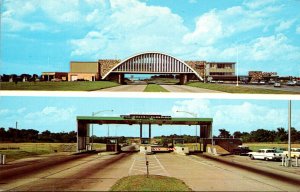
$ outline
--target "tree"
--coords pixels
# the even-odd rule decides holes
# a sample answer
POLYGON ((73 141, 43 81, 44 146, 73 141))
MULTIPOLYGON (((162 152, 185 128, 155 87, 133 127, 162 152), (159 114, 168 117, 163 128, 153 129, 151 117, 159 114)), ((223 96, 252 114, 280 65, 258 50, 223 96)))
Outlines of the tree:
POLYGON ((220 133, 218 137, 219 138, 230 138, 231 135, 230 132, 225 129, 219 129, 220 133))
POLYGON ((275 136, 275 141, 279 142, 283 142, 288 140, 288 136, 287 132, 284 128, 280 127, 281 128, 277 128, 276 137, 275 136))

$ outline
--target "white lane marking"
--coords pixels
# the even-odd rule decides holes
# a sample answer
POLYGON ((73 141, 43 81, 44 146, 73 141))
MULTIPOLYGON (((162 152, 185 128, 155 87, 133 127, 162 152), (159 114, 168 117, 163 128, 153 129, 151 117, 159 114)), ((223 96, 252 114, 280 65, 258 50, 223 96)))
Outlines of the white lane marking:
POLYGON ((154 156, 155 158, 158 163, 163 170, 166 174, 167 176, 171 176, 170 175, 166 170, 164 167, 157 158, 155 154, 154 156))
POLYGON ((136 160, 135 158, 129 170, 128 175, 130 175, 132 171, 134 164, 136 160))

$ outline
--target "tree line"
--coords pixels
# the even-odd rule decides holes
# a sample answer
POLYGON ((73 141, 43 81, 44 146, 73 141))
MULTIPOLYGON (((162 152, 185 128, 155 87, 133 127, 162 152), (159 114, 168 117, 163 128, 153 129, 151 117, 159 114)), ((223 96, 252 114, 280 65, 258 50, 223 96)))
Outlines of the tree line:
POLYGON ((77 141, 77 134, 75 131, 67 132, 53 133, 47 130, 40 133, 39 131, 32 129, 23 129, 9 128, 6 130, 4 127, 0 128, 0 142, 47 142, 68 143, 73 143, 77 141))
MULTIPOLYGON (((287 142, 288 140, 288 133, 287 129, 280 127, 275 130, 271 130, 259 129, 249 132, 250 133, 246 132, 236 131, 232 134, 230 132, 225 129, 219 129, 220 134, 216 137, 221 138, 241 138, 243 142, 287 142)), ((300 142, 300 131, 298 131, 293 127, 291 127, 291 142, 300 142)))
MULTIPOLYGON (((6 129, 2 127, 0 130, 0 142, 46 142, 69 143, 75 143, 77 140, 77 132, 74 131, 68 132, 53 133, 47 130, 40 133, 39 131, 32 129, 22 129, 10 128, 6 129)), ((258 129, 250 132, 246 132, 236 131, 232 134, 225 129, 219 129, 219 135, 213 138, 240 138, 244 142, 288 142, 288 134, 286 129, 281 127, 274 130, 258 129)), ((172 143, 172 138, 183 138, 185 143, 191 143, 196 141, 196 137, 192 135, 181 135, 174 134, 167 136, 164 135, 160 136, 155 136, 154 139, 160 139, 164 143, 172 143)), ((292 127, 291 130, 291 141, 295 143, 296 142, 300 142, 300 131, 298 131, 292 127)), ((96 143, 106 143, 106 137, 101 137, 93 136, 93 141, 96 143)), ((135 137, 119 137, 119 142, 124 142, 128 139, 132 139, 135 137)), ((200 137, 197 137, 198 142, 200 137)))

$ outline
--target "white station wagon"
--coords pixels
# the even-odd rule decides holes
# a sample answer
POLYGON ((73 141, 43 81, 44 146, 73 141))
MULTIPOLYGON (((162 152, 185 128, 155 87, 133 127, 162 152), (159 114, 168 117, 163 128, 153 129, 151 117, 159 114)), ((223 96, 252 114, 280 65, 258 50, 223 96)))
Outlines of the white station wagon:
POLYGON ((270 160, 281 160, 282 158, 282 153, 277 153, 275 149, 260 149, 256 152, 250 152, 248 153, 249 157, 253 160, 255 159, 270 160))

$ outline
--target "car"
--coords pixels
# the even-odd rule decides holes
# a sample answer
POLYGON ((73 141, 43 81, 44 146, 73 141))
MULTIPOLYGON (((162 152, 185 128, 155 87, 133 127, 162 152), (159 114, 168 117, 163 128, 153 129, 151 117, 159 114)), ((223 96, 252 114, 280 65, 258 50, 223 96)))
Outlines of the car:
POLYGON ((297 84, 293 81, 288 81, 287 84, 289 86, 295 86, 297 84))
POLYGON ((274 87, 281 87, 281 84, 279 82, 275 82, 274 87))
POLYGON ((269 160, 275 160, 273 161, 281 160, 283 155, 283 153, 279 153, 274 149, 260 149, 256 152, 249 152, 248 155, 249 156, 251 160, 259 159, 268 161, 269 160))
POLYGON ((250 150, 248 146, 243 145, 239 145, 238 148, 233 149, 232 153, 235 155, 239 155, 242 156, 242 155, 246 155, 250 152, 252 152, 252 150, 250 150))
POLYGON ((262 81, 259 82, 259 84, 264 85, 266 84, 266 82, 262 80, 262 81))
POLYGON ((251 82, 250 83, 250 84, 254 84, 255 85, 259 84, 258 81, 253 81, 251 82))
POLYGON ((300 86, 300 81, 298 81, 300 80, 296 81, 296 85, 299 86, 300 86))
POLYGON ((275 81, 273 80, 271 80, 267 83, 271 84, 275 84, 275 81))
MULTIPOLYGON (((300 148, 291 148, 291 158, 297 158, 295 157, 299 158, 300 156, 300 148)), ((283 155, 288 156, 288 151, 283 151, 283 155)))

